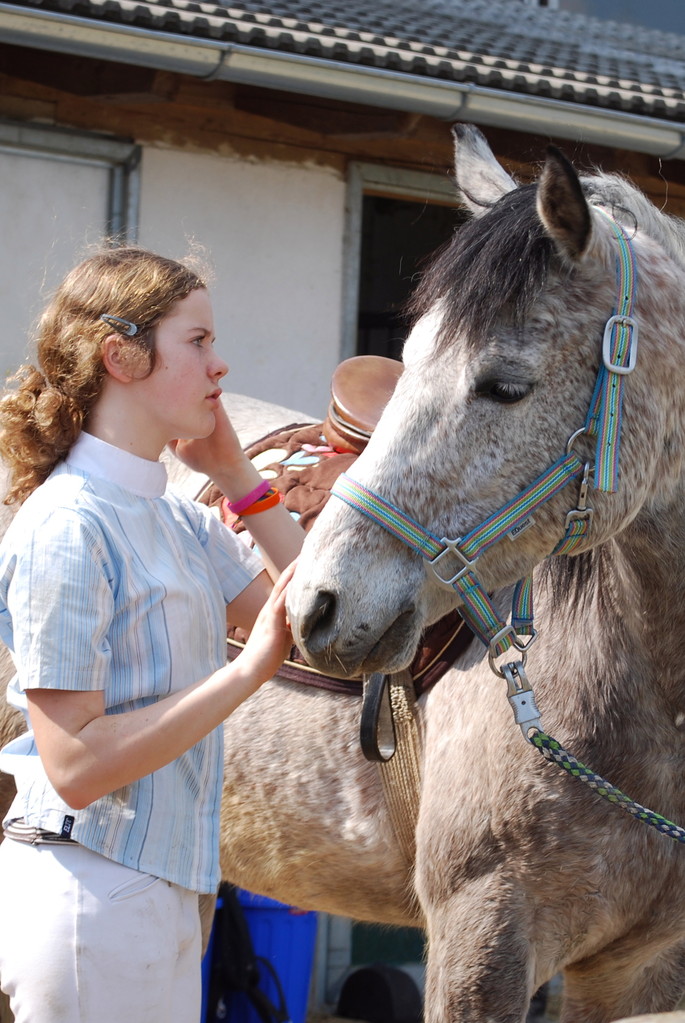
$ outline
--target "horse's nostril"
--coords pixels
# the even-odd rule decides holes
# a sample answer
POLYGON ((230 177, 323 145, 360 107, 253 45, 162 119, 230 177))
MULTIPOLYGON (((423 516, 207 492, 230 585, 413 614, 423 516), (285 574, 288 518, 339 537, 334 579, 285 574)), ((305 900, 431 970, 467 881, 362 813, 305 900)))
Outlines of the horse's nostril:
MULTIPOLYGON (((317 636, 322 637, 324 632, 328 630, 335 615, 337 607, 337 600, 334 594, 328 591, 318 590, 313 600, 310 609, 304 617, 301 629, 302 637, 312 649, 316 645, 315 641, 317 636)), ((330 637, 327 633, 324 643, 330 642, 330 637)))

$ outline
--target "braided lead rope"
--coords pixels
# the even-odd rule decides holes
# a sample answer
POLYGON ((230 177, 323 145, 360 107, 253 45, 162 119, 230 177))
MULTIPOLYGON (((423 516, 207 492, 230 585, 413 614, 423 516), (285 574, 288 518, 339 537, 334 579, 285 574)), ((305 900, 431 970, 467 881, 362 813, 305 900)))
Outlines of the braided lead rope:
POLYGON ((685 843, 685 829, 677 825, 661 815, 645 807, 631 799, 616 787, 584 765, 545 732, 537 731, 530 736, 530 741, 548 762, 556 764, 574 777, 587 784, 596 794, 617 806, 635 818, 651 826, 661 833, 680 843, 685 843))

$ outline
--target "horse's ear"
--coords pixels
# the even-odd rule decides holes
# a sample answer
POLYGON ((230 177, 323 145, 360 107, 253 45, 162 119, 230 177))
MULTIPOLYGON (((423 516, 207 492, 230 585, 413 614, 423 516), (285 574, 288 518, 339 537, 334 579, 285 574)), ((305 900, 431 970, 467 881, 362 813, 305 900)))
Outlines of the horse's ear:
POLYGON ((550 146, 547 152, 547 159, 538 186, 537 205, 538 213, 547 231, 555 241, 560 251, 572 260, 578 260, 587 249, 592 229, 591 214, 577 175, 571 163, 556 147, 550 146))
POLYGON ((464 203, 476 216, 482 213, 502 196, 516 187, 516 183, 498 163, 485 138, 475 125, 467 124, 457 124, 452 127, 455 149, 455 181, 464 203))

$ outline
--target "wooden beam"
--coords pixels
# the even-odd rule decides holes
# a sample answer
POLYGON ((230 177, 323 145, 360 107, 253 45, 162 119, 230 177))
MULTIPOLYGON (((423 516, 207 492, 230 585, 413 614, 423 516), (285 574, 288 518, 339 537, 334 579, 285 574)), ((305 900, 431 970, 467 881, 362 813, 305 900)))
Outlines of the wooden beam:
MULTIPOLYGON (((449 124, 427 116, 414 115, 220 81, 205 81, 189 76, 0 44, 0 116, 12 119, 39 119, 59 125, 130 138, 141 144, 157 144, 249 158, 319 163, 344 174, 350 161, 362 161, 442 175, 450 174, 454 157, 449 124)), ((548 144, 554 140, 579 169, 599 168, 623 173, 669 213, 685 217, 685 161, 664 161, 643 154, 580 144, 496 128, 486 128, 487 139, 508 170, 523 181, 536 178, 548 144)))

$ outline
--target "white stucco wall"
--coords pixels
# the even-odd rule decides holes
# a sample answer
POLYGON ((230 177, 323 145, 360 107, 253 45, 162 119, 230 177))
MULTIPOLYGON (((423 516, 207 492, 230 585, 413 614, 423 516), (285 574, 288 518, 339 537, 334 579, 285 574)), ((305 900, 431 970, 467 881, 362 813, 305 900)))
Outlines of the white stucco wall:
POLYGON ((330 169, 275 161, 263 162, 146 147, 142 160, 140 244, 180 259, 194 243, 204 248, 216 275, 212 288, 218 347, 231 367, 224 389, 243 393, 323 417, 327 408, 331 375, 339 360, 340 340, 345 181, 330 169))
POLYGON ((108 173, 105 168, 76 161, 0 151, 0 299, 3 327, 0 344, 0 383, 21 364, 35 357, 31 345, 32 328, 51 292, 70 268, 82 258, 88 245, 97 244, 105 230, 108 183, 108 173))
MULTIPOLYGON (((327 408, 331 375, 340 358, 341 311, 345 181, 331 169, 276 161, 261 161, 145 147, 141 168, 139 243, 168 255, 183 259, 193 245, 200 246, 214 271, 213 294, 218 346, 232 368, 224 388, 323 417, 327 408)), ((0 252, 0 300, 3 310, 3 338, 0 344, 0 377, 12 372, 27 356, 27 335, 50 290, 102 235, 106 217, 108 177, 107 170, 70 161, 0 152, 0 212, 4 226, 0 252)))

